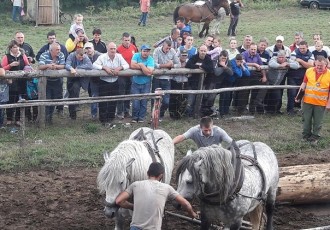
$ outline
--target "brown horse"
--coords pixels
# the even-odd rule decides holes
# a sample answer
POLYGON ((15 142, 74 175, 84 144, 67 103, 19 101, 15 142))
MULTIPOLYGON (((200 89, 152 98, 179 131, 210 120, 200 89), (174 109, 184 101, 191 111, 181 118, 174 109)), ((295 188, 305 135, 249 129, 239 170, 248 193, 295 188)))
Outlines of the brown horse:
POLYGON ((201 5, 199 5, 192 3, 186 3, 182 4, 176 8, 173 14, 174 23, 176 23, 176 19, 179 17, 184 17, 186 21, 186 23, 191 22, 195 22, 197 23, 204 22, 203 28, 199 34, 199 37, 203 37, 204 30, 205 32, 205 37, 208 33, 209 27, 210 22, 218 16, 218 12, 221 7, 225 8, 226 14, 227 15, 229 15, 230 11, 228 0, 213 0, 212 3, 205 1, 205 4, 201 5))

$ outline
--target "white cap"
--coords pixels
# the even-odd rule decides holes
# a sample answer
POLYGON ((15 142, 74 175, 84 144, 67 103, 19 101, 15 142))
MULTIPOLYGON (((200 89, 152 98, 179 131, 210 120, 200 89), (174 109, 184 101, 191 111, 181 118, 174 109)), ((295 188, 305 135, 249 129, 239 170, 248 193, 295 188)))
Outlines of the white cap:
POLYGON ((284 41, 284 37, 281 35, 280 35, 276 37, 276 41, 280 40, 281 41, 283 42, 284 41))
POLYGON ((87 42, 86 44, 85 42, 84 49, 89 48, 93 48, 94 47, 93 43, 89 42, 87 42))

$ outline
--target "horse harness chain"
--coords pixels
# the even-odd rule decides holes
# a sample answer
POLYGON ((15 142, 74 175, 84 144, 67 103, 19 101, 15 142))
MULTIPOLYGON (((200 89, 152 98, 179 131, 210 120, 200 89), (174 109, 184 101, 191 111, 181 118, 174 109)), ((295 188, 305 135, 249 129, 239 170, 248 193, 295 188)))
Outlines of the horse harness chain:
MULTIPOLYGON (((258 162, 255 147, 253 143, 249 142, 242 144, 239 147, 234 140, 231 147, 232 157, 232 163, 235 169, 235 175, 233 184, 230 189, 228 199, 224 203, 234 200, 239 195, 248 198, 264 201, 266 200, 266 179, 264 171, 258 162), (248 160, 251 164, 250 166, 255 166, 260 171, 262 179, 262 189, 258 196, 259 197, 253 197, 249 196, 239 193, 242 187, 244 180, 245 175, 244 172, 244 167, 240 159, 248 160), (250 144, 252 148, 254 157, 251 157, 247 155, 242 155, 239 148, 244 146, 250 144)), ((205 203, 211 205, 222 205, 221 201, 211 201, 207 198, 215 197, 219 195, 219 191, 207 194, 205 193, 202 187, 202 194, 198 197, 205 203)))
MULTIPOLYGON (((144 132, 142 128, 138 133, 133 139, 141 141, 144 145, 148 151, 149 154, 152 159, 152 162, 157 162, 157 160, 156 156, 159 158, 160 162, 163 166, 165 169, 164 161, 160 154, 159 155, 159 151, 157 143, 164 138, 158 138, 160 139, 156 140, 154 135, 153 130, 148 130, 150 131, 144 132), (149 142, 146 137, 147 134, 150 134, 152 141, 152 143, 149 142)), ((162 180, 165 181, 165 173, 162 180)))

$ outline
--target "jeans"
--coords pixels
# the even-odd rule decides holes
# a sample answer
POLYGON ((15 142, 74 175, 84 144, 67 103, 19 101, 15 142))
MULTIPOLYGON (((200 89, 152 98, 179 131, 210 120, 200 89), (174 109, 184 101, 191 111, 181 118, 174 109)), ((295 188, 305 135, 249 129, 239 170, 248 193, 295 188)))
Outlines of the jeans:
MULTIPOLYGON (((132 105, 132 119, 135 120, 139 120, 143 121, 145 118, 147 110, 147 99, 139 99, 141 100, 134 99, 132 105)), ((131 89, 131 94, 139 94, 150 93, 150 89, 151 83, 139 84, 132 82, 131 89)))
POLYGON ((134 226, 132 226, 131 225, 130 230, 143 230, 139 228, 134 226))
MULTIPOLYGON (((46 92, 46 99, 62 99, 63 85, 61 79, 57 79, 59 80, 51 81, 47 81, 46 92)), ((55 106, 46 106, 46 122, 51 122, 53 113, 55 108, 55 106)))
POLYGON ((141 24, 146 25, 146 23, 148 12, 142 12, 140 19, 140 23, 143 23, 141 24))
MULTIPOLYGON (((163 90, 170 90, 171 88, 171 81, 167 79, 161 79, 153 78, 152 85, 152 92, 155 92, 155 89, 160 88, 163 90)), ((162 98, 161 106, 160 111, 160 117, 164 117, 165 111, 168 109, 169 105, 170 98, 170 94, 165 94, 162 98)), ((151 106, 153 109, 153 99, 152 102, 152 106, 151 106)))
MULTIPOLYGON (((4 121, 4 109, 0 109, 0 127, 3 125, 4 121)), ((6 102, 0 102, 0 105, 2 105, 6 104, 6 102)))
POLYGON ((238 22, 239 16, 235 16, 232 18, 231 16, 230 21, 230 23, 227 34, 229 36, 236 36, 236 29, 238 22))
MULTIPOLYGON (((106 102, 100 102, 99 105, 99 119, 101 123, 107 123, 112 122, 112 121, 115 117, 115 115, 117 103, 116 101, 110 101, 106 102)), ((99 87, 99 96, 113 96, 118 95, 118 80, 110 83, 102 80, 100 80, 99 87)))
MULTIPOLYGON (((89 83, 90 95, 88 96, 93 97, 98 97, 99 95, 99 83, 100 79, 98 78, 91 78, 91 79, 89 83)), ((91 113, 92 117, 97 117, 98 111, 98 103, 91 103, 91 113)))
MULTIPOLYGON (((187 95, 185 94, 170 94, 169 111, 170 117, 174 119, 178 119, 184 116, 184 113, 186 109, 187 99, 187 95)), ((174 90, 187 90, 187 82, 176 82, 175 80, 171 80, 171 88, 174 90)))
MULTIPOLYGON (((232 92, 230 91, 226 91, 228 92, 224 92, 220 93, 219 106, 219 111, 220 115, 227 115, 229 114, 229 110, 232 99, 232 92)), ((225 79, 221 84, 219 88, 222 88, 233 87, 234 83, 229 81, 225 79)))
MULTIPOLYGON (((298 89, 288 89, 287 92, 288 97, 287 108, 287 112, 292 112, 294 110, 295 104, 295 98, 298 92, 298 89)), ((287 78, 287 85, 293 85, 300 86, 302 84, 303 80, 303 78, 297 77, 299 78, 291 76, 287 78)))
MULTIPOLYGON (((85 90, 87 91, 88 89, 89 82, 89 78, 83 77, 85 78, 79 77, 73 77, 67 79, 67 89, 69 94, 69 98, 79 98, 80 93, 80 89, 81 87, 85 90)), ((77 105, 69 105, 69 110, 70 118, 75 119, 76 119, 76 111, 77 105)))
MULTIPOLYGON (((131 78, 127 76, 128 77, 124 76, 125 77, 118 77, 119 91, 119 95, 128 95, 130 94, 131 84, 131 78)), ((123 115, 129 113, 130 109, 130 100, 124 100, 122 101, 117 101, 117 115, 123 115)))
POLYGON ((17 21, 17 16, 19 20, 18 21, 21 21, 21 14, 20 16, 21 12, 21 7, 19 6, 13 6, 12 13, 12 19, 14 22, 18 22, 17 21))

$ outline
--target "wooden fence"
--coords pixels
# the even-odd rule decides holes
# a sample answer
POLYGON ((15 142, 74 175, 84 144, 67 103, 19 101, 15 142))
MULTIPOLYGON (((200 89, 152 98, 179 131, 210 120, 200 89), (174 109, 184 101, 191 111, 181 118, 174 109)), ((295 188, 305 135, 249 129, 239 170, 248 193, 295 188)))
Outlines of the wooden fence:
MULTIPOLYGON (((39 127, 45 127, 45 106, 49 106, 77 104, 85 104, 97 102, 126 100, 139 99, 149 99, 151 98, 156 99, 165 94, 197 94, 194 111, 195 117, 200 106, 202 97, 202 94, 211 94, 229 91, 233 91, 257 89, 267 88, 268 89, 291 89, 300 87, 298 86, 281 85, 279 86, 255 86, 239 87, 225 88, 210 90, 203 90, 203 83, 206 73, 200 69, 176 68, 178 69, 155 69, 153 73, 154 76, 161 75, 173 75, 196 74, 200 74, 198 90, 161 90, 156 93, 124 95, 100 97, 55 99, 46 99, 46 88, 47 78, 58 77, 77 77, 70 74, 70 72, 66 70, 47 70, 43 71, 37 70, 29 72, 19 71, 7 71, 5 77, 9 79, 16 78, 24 78, 28 79, 35 78, 39 78, 39 90, 38 94, 39 96, 38 100, 29 101, 27 100, 21 100, 15 104, 10 104, 0 105, 0 108, 22 108, 34 106, 39 106, 38 121, 39 127)), ((82 77, 94 77, 109 76, 105 71, 101 70, 78 70, 77 76, 82 77)), ((140 70, 135 70, 127 69, 129 70, 120 71, 118 76, 125 76, 144 75, 140 70)), ((21 117, 23 126, 25 123, 24 109, 21 109, 22 113, 21 117)), ((262 66, 262 69, 268 69, 268 66, 262 66)), ((254 70, 254 68, 249 67, 250 70, 254 70)))

